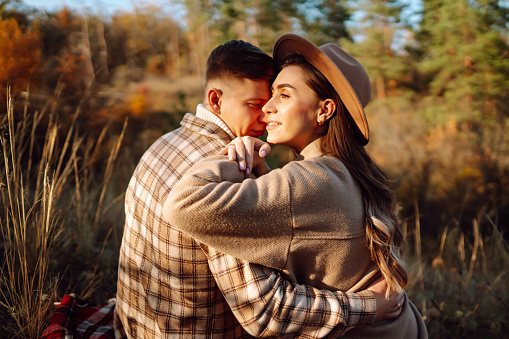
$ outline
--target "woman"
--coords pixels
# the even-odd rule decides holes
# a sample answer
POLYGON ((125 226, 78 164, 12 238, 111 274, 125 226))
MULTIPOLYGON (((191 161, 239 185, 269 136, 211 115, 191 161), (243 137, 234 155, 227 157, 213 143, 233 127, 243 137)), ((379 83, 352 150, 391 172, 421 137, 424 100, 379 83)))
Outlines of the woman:
MULTIPOLYGON (((291 280, 312 285, 319 288, 356 291, 364 289, 381 274, 388 282, 388 292, 401 289, 407 282, 406 272, 402 265, 403 240, 396 215, 394 197, 384 173, 370 158, 363 147, 369 140, 369 129, 363 108, 370 100, 371 90, 369 78, 361 64, 335 44, 327 44, 319 48, 302 37, 292 34, 285 34, 276 41, 273 54, 277 61, 283 60, 281 70, 272 87, 273 97, 264 105, 269 142, 291 146, 299 156, 297 160, 270 172, 259 158, 255 158, 253 172, 259 178, 246 180, 236 164, 219 157, 207 159, 190 170, 174 188, 165 205, 164 212, 172 224, 204 244, 245 260, 279 269, 291 280)), ((367 328, 353 329, 345 334, 354 337, 422 338, 427 336, 423 320, 413 305, 406 297, 401 315, 394 320, 383 322, 367 328)), ((236 145, 255 143, 261 155, 268 148, 251 139, 237 139, 236 145)))

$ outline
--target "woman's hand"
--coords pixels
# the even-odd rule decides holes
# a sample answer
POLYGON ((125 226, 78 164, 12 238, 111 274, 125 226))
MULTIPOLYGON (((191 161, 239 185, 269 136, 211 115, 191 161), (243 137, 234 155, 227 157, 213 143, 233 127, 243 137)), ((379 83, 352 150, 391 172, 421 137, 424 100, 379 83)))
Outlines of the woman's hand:
POLYGON ((389 300, 385 298, 386 288, 387 290, 387 282, 381 277, 372 284, 367 288, 369 290, 373 293, 377 304, 375 322, 379 321, 398 317, 401 313, 403 305, 405 301, 405 293, 403 289, 399 292, 394 292, 389 296, 389 300))
POLYGON ((248 136, 236 138, 218 153, 220 155, 228 155, 229 159, 233 161, 237 160, 241 171, 246 171, 246 175, 254 171, 257 176, 265 174, 269 172, 269 169, 266 164, 264 158, 272 150, 269 144, 259 139, 248 136))

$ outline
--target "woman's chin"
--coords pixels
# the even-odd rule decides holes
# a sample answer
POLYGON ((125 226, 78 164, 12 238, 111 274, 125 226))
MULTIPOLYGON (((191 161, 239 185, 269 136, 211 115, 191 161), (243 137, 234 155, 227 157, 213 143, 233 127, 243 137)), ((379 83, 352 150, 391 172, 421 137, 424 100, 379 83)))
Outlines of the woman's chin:
POLYGON ((287 139, 278 138, 272 137, 271 139, 268 135, 267 137, 267 141, 269 144, 276 145, 282 145, 292 147, 288 141, 287 139))

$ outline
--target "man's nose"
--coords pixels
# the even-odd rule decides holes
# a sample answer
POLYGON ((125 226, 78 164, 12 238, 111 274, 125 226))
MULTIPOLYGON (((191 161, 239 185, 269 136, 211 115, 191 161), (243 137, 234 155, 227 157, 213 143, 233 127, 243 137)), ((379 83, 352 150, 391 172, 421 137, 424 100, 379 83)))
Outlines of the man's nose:
POLYGON ((262 109, 259 109, 258 113, 258 117, 257 118, 258 122, 265 124, 266 124, 265 120, 266 114, 262 109))

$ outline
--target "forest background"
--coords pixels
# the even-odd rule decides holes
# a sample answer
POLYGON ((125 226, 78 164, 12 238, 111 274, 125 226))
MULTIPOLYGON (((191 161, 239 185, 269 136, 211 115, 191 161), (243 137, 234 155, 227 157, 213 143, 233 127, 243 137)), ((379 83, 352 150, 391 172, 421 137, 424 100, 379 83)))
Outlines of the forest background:
MULTIPOLYGON (((141 155, 159 136, 178 127, 184 113, 193 112, 202 99, 204 61, 213 48, 230 39, 246 39, 269 53, 277 36, 287 32, 299 33, 319 45, 330 41, 339 44, 364 64, 373 84, 372 100, 366 110, 373 136, 367 148, 372 157, 387 171, 397 192, 404 234, 408 243, 406 257, 410 279, 406 290, 424 317, 431 337, 506 337, 509 332, 509 257, 507 233, 509 229, 509 118, 509 2, 489 0, 423 0, 417 12, 401 1, 259 0, 173 0, 166 6, 144 5, 106 15, 98 7, 80 10, 63 7, 50 12, 35 9, 18 0, 0 0, 0 264, 0 337, 38 338, 54 308, 53 303, 68 293, 102 304, 115 295, 118 253, 124 225, 123 200, 128 181, 141 155)), ((293 159, 291 151, 283 147, 275 147, 269 165, 278 167, 293 159)))

